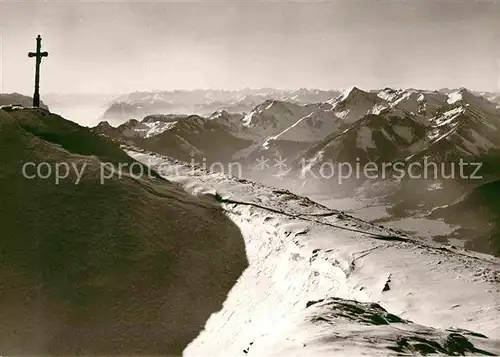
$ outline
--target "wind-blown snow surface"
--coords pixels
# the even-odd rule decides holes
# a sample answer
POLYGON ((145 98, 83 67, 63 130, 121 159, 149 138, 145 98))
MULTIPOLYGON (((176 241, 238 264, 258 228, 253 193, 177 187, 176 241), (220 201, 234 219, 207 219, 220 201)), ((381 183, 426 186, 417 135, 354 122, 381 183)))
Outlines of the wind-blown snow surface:
POLYGON ((423 352, 451 353, 449 347, 468 340, 476 347, 461 352, 480 353, 484 350, 499 354, 500 318, 500 261, 493 257, 427 242, 353 218, 282 190, 276 190, 251 182, 192 168, 178 161, 135 151, 127 151, 132 157, 155 168, 165 177, 183 184, 186 190, 194 194, 211 194, 216 196, 229 217, 239 226, 245 240, 249 265, 229 294, 222 309, 208 320, 204 331, 183 351, 187 356, 289 355, 349 355, 353 354, 384 355, 423 352), (470 330, 498 340, 475 337, 466 332, 443 330, 451 327, 470 330), (381 304, 361 304, 356 301, 381 304))

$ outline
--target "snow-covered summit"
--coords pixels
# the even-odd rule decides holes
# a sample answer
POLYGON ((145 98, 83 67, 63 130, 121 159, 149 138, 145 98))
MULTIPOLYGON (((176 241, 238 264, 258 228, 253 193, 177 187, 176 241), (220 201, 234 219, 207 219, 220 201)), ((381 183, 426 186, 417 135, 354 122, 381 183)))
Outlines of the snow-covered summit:
POLYGON ((491 114, 499 114, 500 110, 497 108, 497 104, 492 102, 483 96, 474 93, 465 88, 460 88, 460 89, 453 91, 448 94, 448 104, 461 104, 465 106, 472 106, 478 109, 491 114))
POLYGON ((338 99, 343 101, 355 98, 356 97, 363 96, 367 94, 367 93, 355 86, 353 86, 348 88, 339 96, 339 98, 338 99))
POLYGON ((383 100, 374 93, 366 92, 356 87, 349 88, 342 94, 336 98, 332 99, 326 102, 331 105, 330 111, 347 123, 352 123, 364 116, 364 115, 374 113, 375 110, 379 109, 378 105, 383 104, 383 100))
POLYGON ((267 100, 253 109, 253 110, 245 115, 241 122, 242 126, 251 129, 249 130, 255 138, 265 138, 279 133, 286 129, 295 123, 300 119, 311 112, 312 110, 310 106, 303 106, 289 102, 274 100, 267 100))

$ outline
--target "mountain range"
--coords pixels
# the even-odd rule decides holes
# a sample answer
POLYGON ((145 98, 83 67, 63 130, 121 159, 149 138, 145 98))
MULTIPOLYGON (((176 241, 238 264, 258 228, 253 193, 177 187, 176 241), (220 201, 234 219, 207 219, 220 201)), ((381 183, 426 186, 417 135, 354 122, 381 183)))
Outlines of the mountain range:
POLYGON ((493 103, 463 88, 444 96, 441 92, 405 91, 395 91, 387 89, 375 95, 354 89, 338 101, 337 106, 352 108, 362 108, 356 122, 341 132, 337 131, 330 134, 326 139, 319 142, 306 153, 305 158, 313 165, 317 165, 326 160, 343 161, 352 161, 356 158, 385 161, 403 160, 407 161, 418 160, 425 156, 431 161, 456 161, 462 158, 471 160, 487 155, 500 153, 500 111, 493 103), (350 100, 355 103, 349 105, 350 100))
MULTIPOLYGON (((267 156, 281 155, 295 161, 297 155, 317 166, 326 161, 351 161, 357 158, 386 160, 414 160, 429 156, 436 160, 455 160, 460 157, 480 157, 497 152, 500 148, 500 111, 494 103, 463 88, 445 94, 439 91, 395 90, 388 88, 377 92, 364 90, 354 87, 340 95, 323 102, 305 104, 273 99, 266 100, 246 113, 232 113, 224 109, 219 109, 205 117, 184 115, 148 115, 141 123, 134 119, 119 126, 118 130, 131 129, 120 138, 140 138, 142 146, 156 135, 175 131, 178 137, 185 139, 194 152, 205 152, 198 142, 209 132, 220 132, 221 138, 234 137, 231 142, 238 142, 237 147, 227 144, 227 152, 240 152, 236 157, 241 157, 241 141, 251 141, 244 154, 248 160, 256 154, 267 156), (178 125, 188 119, 190 129, 181 134, 178 125), (184 137, 190 130, 197 133, 188 140, 184 137)), ((119 139, 107 123, 102 122, 99 129, 102 134, 106 134, 105 128, 109 129, 109 135, 119 139)), ((176 158, 175 149, 171 155, 176 158)))
MULTIPOLYGON (((340 172, 330 172, 335 165, 346 164, 355 165, 376 164, 375 181, 383 181, 385 177, 397 182, 400 177, 394 177, 396 164, 407 176, 410 167, 414 175, 426 174, 428 179, 434 177, 440 185, 460 186, 451 197, 445 190, 436 190, 433 195, 442 198, 441 204, 449 204, 479 185, 500 177, 500 111, 497 104, 478 94, 463 88, 452 90, 432 91, 411 89, 399 90, 388 88, 375 91, 365 91, 355 87, 323 102, 302 104, 291 101, 268 99, 244 113, 233 113, 219 108, 208 116, 167 114, 149 115, 140 121, 133 119, 115 128, 105 121, 91 130, 127 145, 158 153, 188 162, 192 161, 209 165, 218 163, 217 170, 235 163, 241 165, 242 176, 273 185, 286 187, 300 193, 318 192, 328 194, 335 191, 340 195, 351 196, 352 190, 373 178, 352 175, 339 185, 338 177, 340 172), (458 167, 459 162, 467 163, 462 175, 458 167), (469 180, 474 173, 481 180, 469 180), (267 166, 261 167, 263 160, 267 166)), ((414 185, 414 193, 402 188, 405 195, 427 196, 428 185, 414 185)), ((431 207, 421 202, 412 208, 405 203, 405 217, 431 207)), ((392 193, 383 199, 391 205, 400 200, 398 193, 392 193)), ((482 246, 484 251, 500 253, 493 243, 488 247, 482 246)), ((495 235, 499 227, 493 226, 485 234, 495 235)))
POLYGON ((206 116, 217 110, 225 110, 232 113, 240 113, 249 111, 266 100, 279 100, 302 104, 314 103, 326 100, 338 94, 335 90, 300 89, 296 90, 281 90, 265 88, 261 89, 250 89, 230 91, 224 90, 196 90, 186 91, 180 90, 170 91, 136 92, 115 97, 111 102, 108 108, 102 115, 102 119, 115 123, 120 124, 129 119, 139 119, 147 115, 164 113, 169 114, 195 114, 206 116))

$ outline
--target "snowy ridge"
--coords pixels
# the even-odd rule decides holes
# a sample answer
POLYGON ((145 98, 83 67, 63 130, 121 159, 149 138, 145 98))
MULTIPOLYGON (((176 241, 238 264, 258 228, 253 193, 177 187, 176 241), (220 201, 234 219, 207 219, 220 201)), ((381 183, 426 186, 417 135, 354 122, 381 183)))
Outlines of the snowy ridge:
POLYGON ((423 241, 399 232, 372 225, 283 190, 276 190, 244 180, 189 167, 181 162, 152 154, 128 151, 133 158, 157 168, 161 164, 161 175, 180 183, 192 194, 210 195, 220 202, 228 215, 239 227, 245 240, 249 265, 229 294, 222 310, 208 320, 204 331, 185 350, 186 356, 305 355, 345 355, 346 351, 357 354, 386 355, 418 352, 418 341, 432 347, 436 353, 447 353, 451 345, 469 346, 465 341, 473 342, 475 350, 468 349, 464 352, 478 353, 484 350, 495 353, 500 352, 493 341, 464 332, 445 330, 451 327, 471 330, 492 337, 500 335, 499 302, 500 261, 496 258, 423 241), (366 322, 371 316, 386 321, 378 324, 366 322), (358 304, 354 301, 376 303, 382 306, 358 304))
POLYGON ((446 103, 447 95, 437 92, 426 91, 411 89, 401 90, 396 90, 389 88, 387 88, 377 93, 378 97, 383 99, 387 102, 389 107, 393 109, 400 109, 406 112, 419 117, 428 117, 432 115, 442 106, 446 103))
POLYGON ((182 130, 198 130, 203 124, 205 119, 197 116, 175 115, 153 115, 145 117, 141 122, 134 119, 128 121, 115 128, 110 125, 108 121, 102 121, 96 128, 98 132, 108 136, 119 135, 123 138, 143 138, 148 139, 159 135, 167 131, 182 130))
MULTIPOLYGON (((479 157, 482 155, 486 155, 490 152, 500 150, 500 112, 495 109, 492 104, 479 98, 464 90, 450 94, 452 104, 450 108, 434 117, 429 119, 430 127, 427 135, 427 139, 421 143, 421 152, 431 149, 437 144, 441 142, 446 142, 449 146, 446 153, 441 153, 441 155, 465 155, 469 157, 479 157), (464 93, 469 97, 466 101, 464 98, 464 93)), ((418 152, 414 152, 409 158, 413 157, 418 152)))
POLYGON ((149 138, 160 134, 168 130, 174 129, 178 121, 166 122, 157 121, 154 122, 139 123, 128 131, 124 131, 123 134, 125 137, 134 136, 138 136, 142 138, 149 138))

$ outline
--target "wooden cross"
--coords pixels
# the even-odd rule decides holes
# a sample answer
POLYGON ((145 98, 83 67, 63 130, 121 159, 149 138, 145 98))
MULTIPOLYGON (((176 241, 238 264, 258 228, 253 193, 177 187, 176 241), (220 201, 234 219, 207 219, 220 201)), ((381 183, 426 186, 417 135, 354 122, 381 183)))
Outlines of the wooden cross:
POLYGON ((40 105, 39 85, 40 75, 40 66, 42 57, 46 57, 48 56, 48 52, 41 52, 41 37, 39 34, 36 40, 36 52, 29 52, 28 55, 30 57, 36 57, 35 80, 35 89, 33 99, 33 107, 39 107, 40 105))

